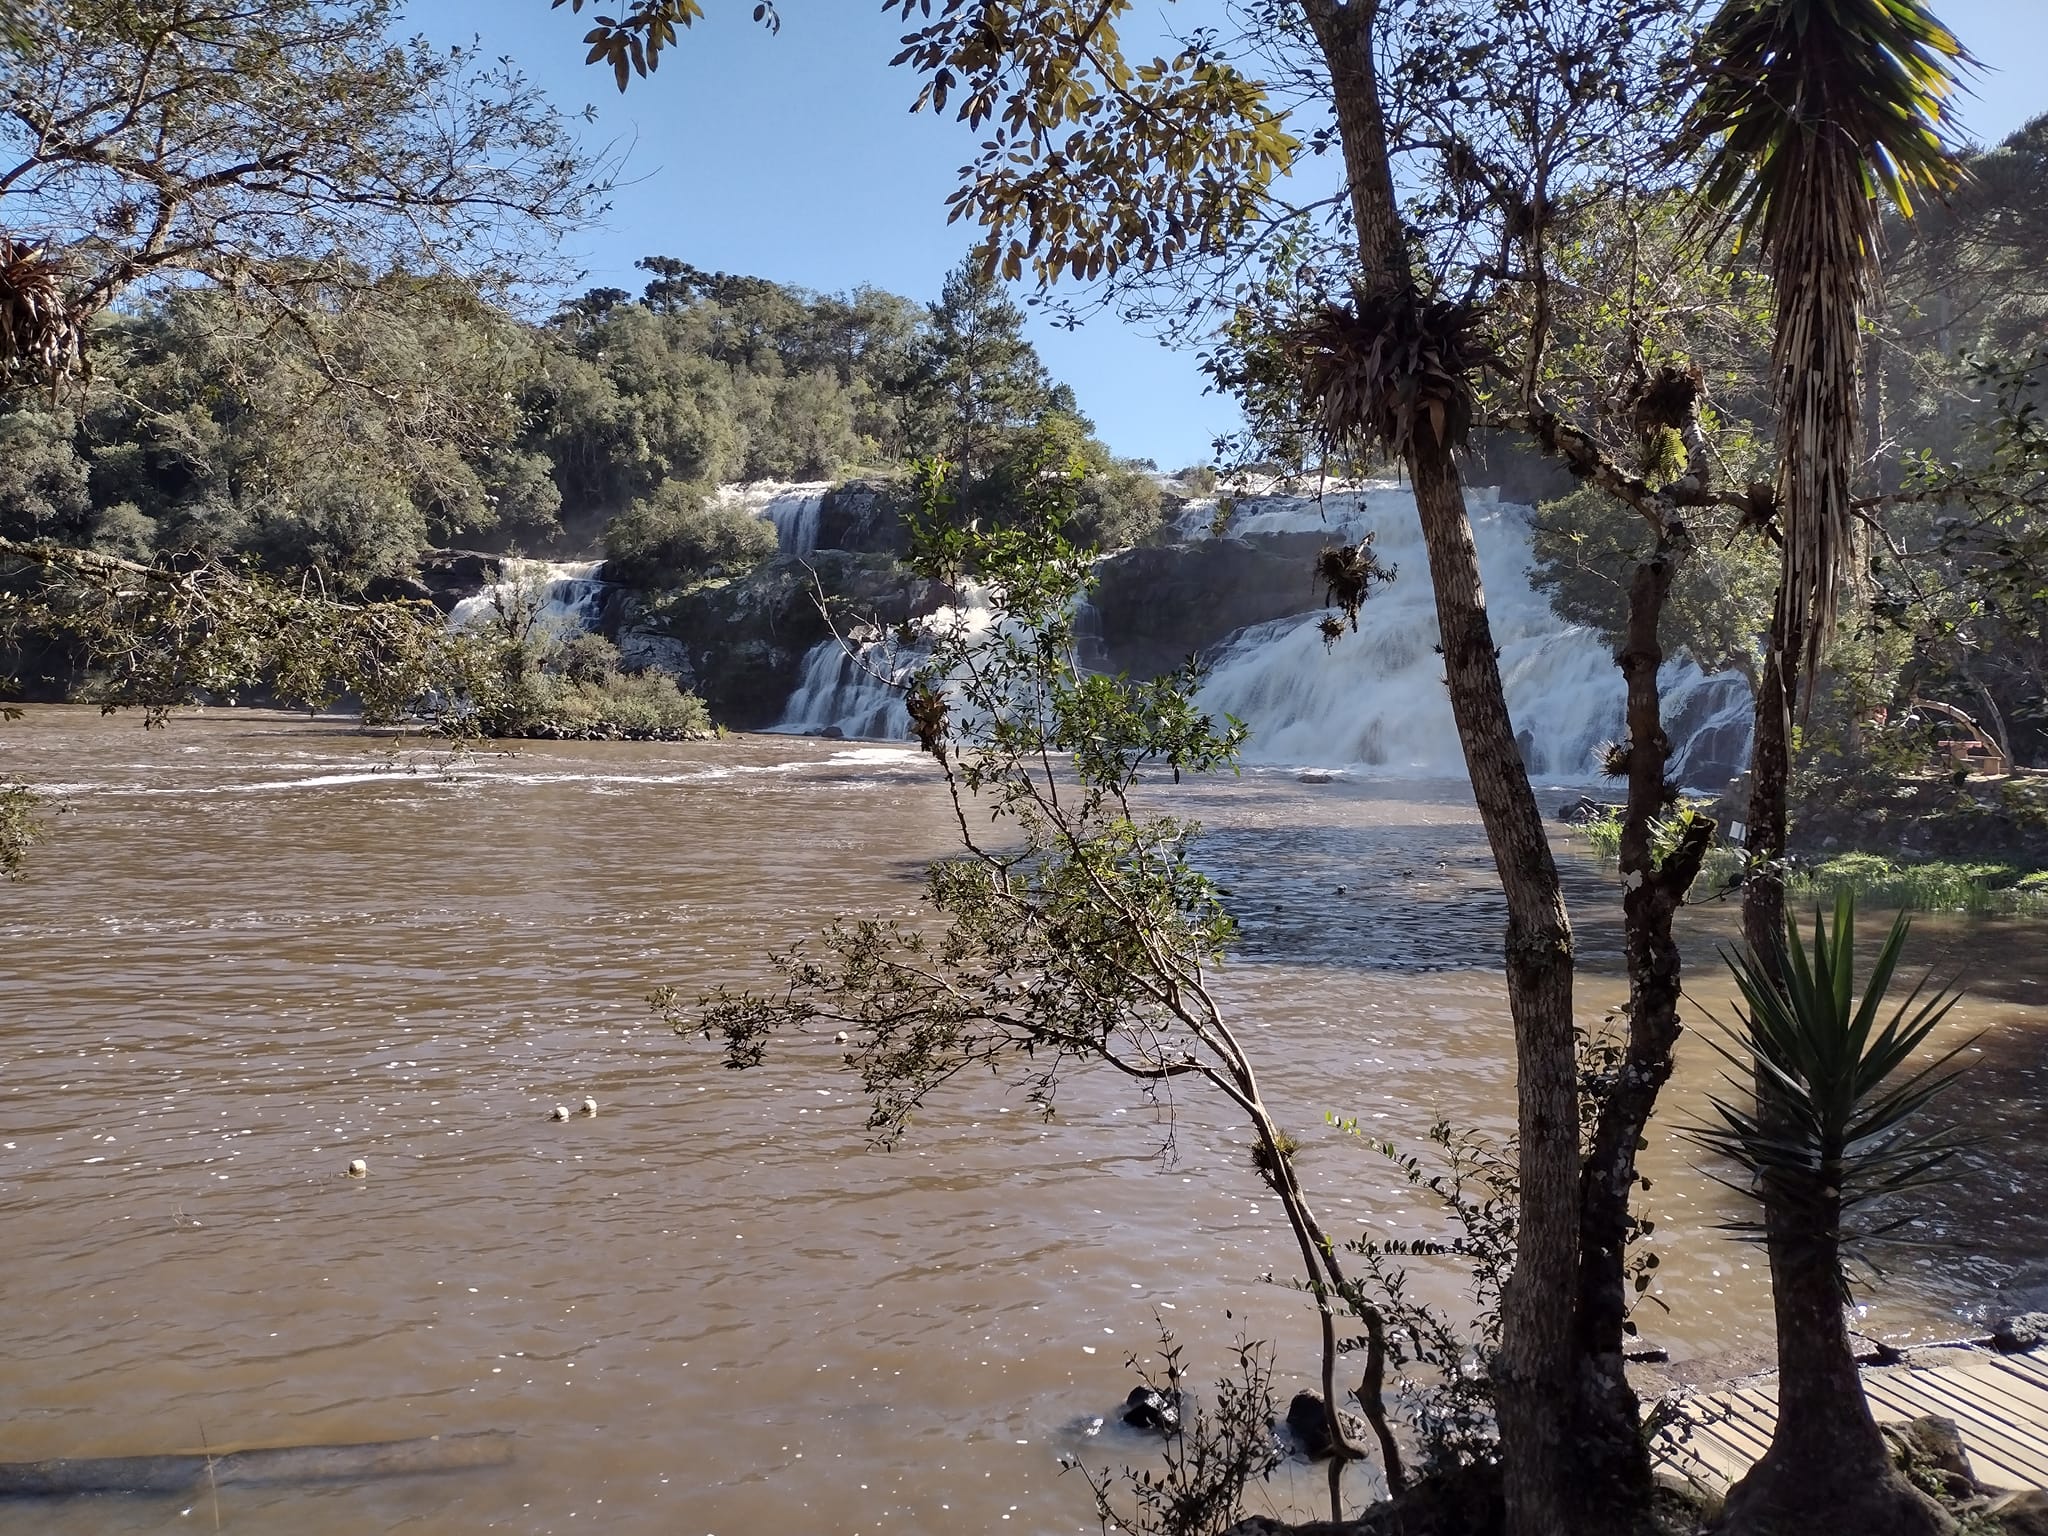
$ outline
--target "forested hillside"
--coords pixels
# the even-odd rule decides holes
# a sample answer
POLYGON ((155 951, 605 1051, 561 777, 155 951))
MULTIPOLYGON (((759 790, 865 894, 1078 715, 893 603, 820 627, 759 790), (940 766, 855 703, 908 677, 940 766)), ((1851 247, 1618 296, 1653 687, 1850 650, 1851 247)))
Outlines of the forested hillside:
MULTIPOLYGON (((456 280, 358 274, 318 285, 289 317, 249 308, 217 289, 171 288, 105 317, 90 334, 91 379, 70 396, 16 392, 0 410, 0 537, 58 540, 140 560, 169 555, 240 556, 275 574, 310 572, 343 594, 410 571, 430 546, 564 554, 613 552, 654 581, 682 580, 709 489, 735 480, 826 480, 856 470, 887 475, 919 453, 949 457, 987 497, 1026 466, 1076 457, 1086 468, 1087 537, 1114 544, 1142 535, 1157 516, 1158 493, 1141 469, 1117 463, 1021 334, 1021 313, 994 287, 957 272, 931 305, 870 288, 826 296, 653 256, 643 293, 591 289, 541 324, 519 319, 456 280)), ((741 532, 731 556, 759 555, 741 532)))

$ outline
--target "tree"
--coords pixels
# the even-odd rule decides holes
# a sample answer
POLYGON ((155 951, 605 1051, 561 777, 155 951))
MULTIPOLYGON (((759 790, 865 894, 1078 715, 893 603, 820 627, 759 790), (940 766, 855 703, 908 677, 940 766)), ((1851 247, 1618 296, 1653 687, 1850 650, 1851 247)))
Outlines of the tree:
MULTIPOLYGON (((1918 1132, 1909 1122, 1955 1075, 1961 1044, 1910 1073, 1905 1066, 1959 999, 1956 993, 1923 999, 1918 986, 1881 1025, 1879 1017, 1908 932, 1903 915, 1895 921, 1859 997, 1854 984, 1853 900, 1839 897, 1832 930, 1817 912, 1810 954, 1793 921, 1768 958, 1752 951, 1731 960, 1744 1007, 1731 1047, 1717 1047, 1753 1090, 1750 1104, 1714 1100, 1715 1117, 1693 1133, 1698 1144, 1739 1164, 1765 1204, 1779 1332, 1821 1341, 1845 1332, 1842 1318, 1849 1294, 1844 1246, 1875 1234, 1853 1220, 1868 1202, 1919 1188, 1964 1144, 1956 1131, 1918 1132)), ((1953 1528, 1946 1515, 1900 1475, 1875 1475, 1859 1440, 1875 1441, 1879 1466, 1888 1469, 1889 1457, 1870 1416, 1841 1414, 1822 1392, 1863 1400, 1852 1352, 1811 1350, 1811 1362, 1778 1377, 1778 1428, 1767 1456, 1729 1494, 1720 1529, 1735 1532, 1780 1532, 1802 1517, 1826 1528, 1876 1533, 1953 1528), (1824 1447, 1848 1463, 1840 1470, 1812 1456, 1824 1447), (1836 1377, 1830 1387, 1818 1382, 1821 1368, 1836 1377), (1785 1468, 1794 1468, 1801 1482, 1788 1486, 1785 1468)))
MULTIPOLYGON (((1852 571, 1855 486, 1861 435, 1861 330, 1880 274, 1880 196, 1910 216, 1916 197, 1939 193, 1956 180, 1955 154, 1944 135, 1943 103, 1967 54, 1917 0, 1727 0, 1701 43, 1713 69, 1693 109, 1690 131, 1708 149, 1703 192, 1758 237, 1773 279, 1776 320, 1772 356, 1783 558, 1762 688, 1758 692, 1750 819, 1753 868, 1744 899, 1744 931, 1760 966, 1771 971, 1784 921, 1781 863, 1786 844, 1791 715, 1803 668, 1809 685, 1852 571)), ((1804 1516, 1879 1533, 1933 1530, 1946 1522, 1893 1471, 1865 1401, 1840 1306, 1813 1306, 1808 1213, 1778 1182, 1765 1179, 1766 1225, 1778 1326, 1779 1414, 1770 1451, 1730 1495, 1736 1528, 1762 1530, 1804 1516)), ((1773 1103, 1765 1095, 1757 1114, 1775 1129, 1773 1103)))
POLYGON ((967 482, 987 472, 1022 429, 1036 422, 1051 405, 1052 383, 1032 344, 1022 336, 1023 315, 997 282, 964 263, 947 275, 940 300, 930 306, 927 326, 909 382, 913 436, 926 451, 949 458, 967 482))
MULTIPOLYGON (((1337 250, 1347 281, 1322 293, 1269 356, 1304 385, 1321 437, 1339 453, 1393 459, 1409 475, 1423 522, 1452 707, 1510 913, 1504 960, 1516 1041, 1522 1221, 1496 1373, 1510 1528, 1518 1536, 1591 1529, 1622 1517, 1613 1484, 1647 1487, 1647 1470, 1620 1361, 1620 1312, 1601 1301, 1591 1349, 1578 1328, 1582 1286, 1619 1295, 1622 1239, 1601 1243, 1591 1277, 1581 1274, 1581 1146, 1572 1018, 1572 939, 1553 861, 1505 707, 1459 470, 1488 349, 1472 285, 1512 288, 1512 318, 1528 339, 1509 404, 1521 424, 1649 518, 1660 542, 1676 539, 1685 495, 1628 473, 1538 395, 1556 298, 1549 251, 1553 212, 1590 202, 1599 178, 1571 157, 1608 142, 1641 150, 1641 101, 1669 105, 1670 89, 1648 68, 1676 5, 1625 6, 1621 17, 1548 0, 1487 18, 1460 4, 1261 0, 1246 5, 1245 58, 1269 69, 1265 80, 1246 74, 1215 31, 1194 31, 1171 59, 1128 60, 1116 30, 1131 4, 1033 0, 993 9, 965 0, 897 0, 890 8, 921 21, 896 58, 922 77, 919 106, 948 107, 986 136, 951 205, 983 228, 976 266, 986 276, 1097 279, 1130 293, 1161 272, 1187 277, 1178 298, 1200 315, 1237 290, 1234 277, 1293 236, 1337 250), (1275 184, 1304 146, 1289 130, 1289 95, 1314 119, 1309 146, 1339 153, 1346 183, 1317 222, 1274 198, 1275 184), (1443 205, 1432 227, 1412 222, 1392 171, 1397 145, 1419 154, 1443 205), (1597 1420, 1601 1464, 1587 1477, 1573 1467, 1575 1420, 1597 1420), (1498 52, 1499 91, 1468 111, 1458 89, 1498 52)), ((640 0, 587 33, 592 58, 609 60, 622 87, 701 12, 694 0, 640 0)), ((1636 1136, 1619 1132, 1649 1108, 1661 1071, 1630 1069, 1646 1090, 1610 1099, 1616 1117, 1599 1139, 1614 1152, 1589 1179, 1610 1232, 1616 1194, 1625 1210, 1636 1136)), ((1668 1063, 1669 1029, 1650 1028, 1639 1049, 1668 1063)))
POLYGON ((508 65, 467 49, 394 42, 395 0, 28 0, 19 13, 24 46, 0 77, 0 223, 55 264, 66 312, 80 325, 140 284, 201 277, 257 307, 290 312, 305 297, 402 268, 419 273, 457 272, 494 283, 531 278, 547 241, 596 213, 606 188, 571 141, 567 121, 508 65))
MULTIPOLYGON (((927 905, 943 920, 939 931, 887 921, 847 921, 775 958, 787 984, 770 996, 722 988, 692 1005, 667 987, 653 1002, 675 1029, 721 1039, 731 1068, 759 1066, 778 1033, 844 1026, 847 1062, 860 1073, 876 1140, 893 1143, 929 1095, 966 1070, 1006 1072, 1048 1112, 1068 1071, 1104 1066, 1156 1093, 1203 1084, 1238 1110, 1253 1136, 1252 1163, 1280 1203, 1320 1320, 1324 1401, 1336 1402, 1337 1301, 1348 1303, 1366 1326, 1361 1402, 1393 1489, 1404 1486, 1403 1460, 1381 1396, 1389 1343, 1382 1313, 1347 1266, 1304 1192, 1287 1138, 1263 1097, 1256 1068, 1211 982, 1236 929, 1219 893, 1188 857, 1196 826, 1136 809, 1131 794, 1145 770, 1198 774, 1233 764, 1244 727, 1203 714, 1191 697, 1196 669, 1143 682, 1084 672, 1076 662, 1075 608, 1091 582, 1088 552, 1067 540, 1079 470, 1033 475, 1005 528, 966 527, 946 506, 958 480, 943 463, 921 463, 914 569, 956 591, 971 577, 1004 614, 1002 631, 990 633, 964 604, 941 611, 929 633, 930 649, 899 682, 920 746, 940 764, 961 836, 960 854, 927 870, 927 905)), ((1221 1529, 1245 1480, 1234 1474, 1201 1500, 1203 1529, 1221 1529)), ((1360 1455, 1333 1414, 1332 1508, 1337 1510, 1341 1466, 1360 1455)))

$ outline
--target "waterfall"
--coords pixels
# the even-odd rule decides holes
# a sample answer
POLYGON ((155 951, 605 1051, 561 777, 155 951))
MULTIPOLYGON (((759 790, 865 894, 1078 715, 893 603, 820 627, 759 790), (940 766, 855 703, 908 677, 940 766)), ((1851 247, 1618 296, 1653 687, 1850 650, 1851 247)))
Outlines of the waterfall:
MULTIPOLYGON (((1379 484, 1330 491, 1323 499, 1281 495, 1242 497, 1226 510, 1216 501, 1191 503, 1177 520, 1180 543, 1299 534, 1350 543, 1372 530, 1380 562, 1396 568, 1397 580, 1374 590, 1359 613, 1358 630, 1328 646, 1320 629, 1321 609, 1238 630, 1211 648, 1200 698, 1205 709, 1237 716, 1251 728, 1247 763, 1365 769, 1408 777, 1462 777, 1466 770, 1445 687, 1427 561, 1412 494, 1397 485, 1379 484)), ((1609 647, 1589 628, 1565 624, 1527 578, 1532 562, 1529 511, 1482 489, 1468 499, 1506 695, 1532 777, 1580 782, 1598 777, 1598 748, 1624 735, 1624 685, 1609 647)), ((869 642, 850 656, 837 640, 813 648, 777 731, 838 730, 848 736, 909 736, 900 691, 889 684, 921 659, 921 652, 869 642)), ((1751 707, 1748 686, 1737 673, 1706 674, 1689 659, 1669 660, 1660 674, 1674 778, 1689 788, 1716 791, 1748 764, 1751 707)), ((1076 643, 1084 665, 1105 666, 1102 614, 1085 598, 1076 612, 1076 643)))
MULTIPOLYGON (((1213 654, 1200 697, 1205 707, 1239 717, 1251 728, 1246 760, 1294 766, 1364 767, 1401 775, 1461 776, 1465 769, 1443 676, 1426 554, 1412 496, 1397 486, 1372 486, 1311 499, 1270 496, 1237 508, 1226 528, 1231 537, 1310 532, 1347 543, 1372 530, 1380 563, 1395 567, 1398 579, 1374 590, 1359 613, 1357 632, 1326 645, 1318 611, 1241 630, 1213 654)), ((1624 686, 1610 650, 1589 628, 1564 624, 1527 578, 1532 559, 1527 509, 1474 495, 1469 506, 1507 700, 1532 775, 1580 781, 1596 776, 1597 747, 1624 734, 1624 686)), ((1674 750, 1673 775, 1689 786, 1717 789, 1748 761, 1748 688, 1736 674, 1706 675, 1692 662, 1678 659, 1659 674, 1674 750)), ((1201 514, 1190 511, 1183 526, 1200 526, 1201 514)))
POLYGON ((850 648, 834 638, 819 643, 807 654, 799 684, 786 706, 783 719, 770 730, 787 733, 823 734, 830 731, 849 738, 908 739, 911 727, 901 685, 924 659, 923 650, 907 651, 884 642, 857 643, 850 648))
POLYGON ((834 637, 818 643, 807 653, 799 682, 773 732, 816 734, 835 732, 849 738, 909 739, 913 731, 904 699, 905 685, 930 656, 933 636, 957 632, 972 642, 1000 633, 1000 620, 983 591, 968 582, 963 607, 944 607, 914 622, 910 640, 853 635, 846 644, 834 637))
POLYGON ((487 624, 502 616, 515 619, 531 611, 533 630, 561 637, 597 626, 607 585, 597 577, 601 560, 556 563, 508 557, 500 563, 499 579, 479 592, 459 600, 449 614, 448 628, 461 630, 487 624))
POLYGON ((817 550, 822 506, 833 482, 796 483, 769 481, 722 486, 716 494, 723 503, 739 506, 750 514, 772 523, 778 533, 778 554, 806 556, 817 550))

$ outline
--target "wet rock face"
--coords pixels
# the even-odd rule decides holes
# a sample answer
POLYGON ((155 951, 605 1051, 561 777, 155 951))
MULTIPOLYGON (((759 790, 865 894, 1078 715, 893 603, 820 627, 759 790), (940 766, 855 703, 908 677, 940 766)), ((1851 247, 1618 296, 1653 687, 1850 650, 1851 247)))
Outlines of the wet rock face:
POLYGON ((704 699, 715 721, 735 730, 760 729, 777 723, 799 679, 807 652, 833 634, 815 599, 821 584, 840 633, 865 622, 892 625, 935 611, 949 597, 944 588, 915 576, 888 556, 822 549, 807 557, 780 556, 739 578, 710 582, 675 594, 640 594, 617 616, 614 637, 628 666, 652 666, 670 673, 704 699))
POLYGON ((1304 1390, 1297 1393, 1291 1401, 1285 1418, 1286 1426, 1293 1435, 1303 1455, 1311 1461, 1321 1461, 1330 1456, 1335 1448, 1323 1399, 1315 1392, 1304 1390))
POLYGON ((909 531, 902 515, 903 488, 883 481, 851 480, 827 493, 819 510, 818 547, 822 550, 840 550, 859 553, 882 553, 901 557, 909 551, 909 531))
POLYGON ((424 595, 445 613, 464 597, 475 594, 498 580, 503 562, 499 556, 479 552, 452 550, 427 550, 419 559, 417 581, 404 580, 405 596, 424 595))
POLYGON ((1151 1387, 1141 1386, 1133 1388, 1127 1397, 1122 1417, 1124 1423, 1134 1428, 1171 1434, 1180 1427, 1180 1409, 1172 1398, 1151 1387))
POLYGON ((1118 554, 1101 563, 1093 600, 1101 620, 1101 639, 1111 668, 1149 678, 1170 671, 1244 627, 1310 611, 1320 605, 1311 577, 1316 551, 1327 541, 1314 535, 1276 535, 1255 539, 1207 539, 1191 545, 1141 547, 1118 554))

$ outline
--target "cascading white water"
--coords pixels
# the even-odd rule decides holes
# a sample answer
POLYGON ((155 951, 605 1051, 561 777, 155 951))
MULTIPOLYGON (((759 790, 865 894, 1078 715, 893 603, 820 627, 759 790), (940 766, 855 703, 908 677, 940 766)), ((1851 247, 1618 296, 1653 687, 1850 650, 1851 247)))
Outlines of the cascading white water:
POLYGON ((597 626, 607 585, 596 577, 602 561, 558 562, 508 558, 502 561, 498 580, 477 593, 459 600, 448 616, 449 629, 473 628, 506 616, 522 622, 530 612, 533 629, 560 637, 597 626))
MULTIPOLYGON (((1239 717, 1252 729, 1245 760, 1274 765, 1360 768, 1421 777, 1461 777, 1466 770, 1445 689, 1426 557, 1412 494, 1397 485, 1333 489, 1321 499, 1287 496, 1240 497, 1223 519, 1215 502, 1190 504, 1177 520, 1181 541, 1192 544, 1221 533, 1233 537, 1310 533, 1348 543, 1373 530, 1379 559, 1397 570, 1397 580, 1373 591, 1359 614, 1359 630, 1328 647, 1319 627, 1324 609, 1249 627, 1228 638, 1212 656, 1200 699, 1207 708, 1239 717)), ((1532 559, 1527 510, 1481 490, 1469 498, 1506 693, 1532 775, 1577 782, 1597 776, 1597 748, 1624 733, 1622 680, 1610 651, 1590 629, 1564 624, 1527 578, 1532 559)), ((909 737, 900 690, 890 685, 922 657, 871 643, 852 656, 835 640, 813 648, 778 731, 838 730, 848 736, 909 737)), ((1748 762, 1750 722, 1749 688, 1736 673, 1708 675, 1688 659, 1668 662, 1660 677, 1667 728, 1675 745, 1672 774, 1687 787, 1714 790, 1748 762)), ((1089 664, 1101 655, 1102 618, 1085 599, 1076 617, 1077 639, 1089 664)))
POLYGON ((778 532, 778 554, 808 555, 816 551, 823 501, 833 487, 832 482, 791 483, 770 481, 720 486, 717 495, 723 503, 740 506, 752 515, 771 522, 778 532))
MULTIPOLYGON (((1372 530, 1379 561, 1396 569, 1398 579, 1373 591, 1359 613, 1358 630, 1327 646, 1315 612, 1254 626, 1233 637, 1214 658, 1200 695, 1205 707, 1235 715, 1252 728, 1246 760, 1276 764, 1357 767, 1421 776, 1461 776, 1465 767, 1445 688, 1426 555, 1411 493, 1397 486, 1329 492, 1322 500, 1274 497, 1239 506, 1226 528, 1232 536, 1310 532, 1348 543, 1372 530)), ((1473 497, 1470 508, 1506 696, 1533 774, 1577 781, 1595 776, 1597 747, 1623 735, 1623 685, 1611 653, 1589 629, 1564 624, 1527 578, 1532 559, 1527 508, 1473 497)), ((1738 675, 1706 676, 1690 660, 1668 663, 1660 679, 1675 744, 1674 777, 1711 789, 1748 759, 1748 692, 1738 675)), ((1200 529, 1205 520, 1192 508, 1183 526, 1200 529)))
POLYGON ((832 731, 849 738, 908 739, 911 725, 900 686, 923 660, 925 652, 872 641, 848 646, 833 638, 815 645, 806 656, 803 673, 779 723, 769 729, 779 732, 819 734, 832 731))
POLYGON ((933 636, 944 634, 973 641, 998 630, 999 618, 981 591, 969 583, 964 607, 944 607, 915 622, 913 639, 907 645, 898 638, 854 640, 849 646, 834 638, 819 643, 808 652, 799 682, 773 732, 818 734, 833 731, 848 738, 909 739, 913 731, 904 698, 905 684, 930 655, 933 636))

